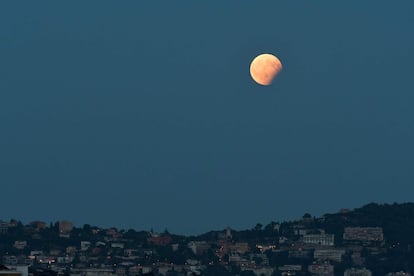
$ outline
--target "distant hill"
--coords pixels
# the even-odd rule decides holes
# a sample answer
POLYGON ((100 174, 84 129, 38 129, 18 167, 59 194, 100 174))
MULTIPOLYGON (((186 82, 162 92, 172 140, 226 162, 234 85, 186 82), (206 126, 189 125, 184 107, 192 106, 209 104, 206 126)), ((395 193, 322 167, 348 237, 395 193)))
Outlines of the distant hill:
MULTIPOLYGON (((233 230, 233 240, 242 240, 249 241, 253 243, 265 239, 274 239, 281 235, 291 237, 295 236, 292 230, 296 225, 304 225, 309 229, 323 229, 328 233, 335 234, 335 244, 341 244, 345 227, 382 227, 385 239, 388 244, 394 243, 409 244, 414 245, 414 203, 390 204, 383 204, 371 203, 362 207, 351 210, 343 210, 337 213, 330 214, 326 214, 319 218, 312 218, 308 213, 303 217, 305 219, 279 223, 273 222, 262 228, 257 226, 255 228, 237 231, 233 230), (278 233, 273 230, 275 224, 280 224, 281 231, 278 233)), ((225 229, 221 231, 211 231, 194 238, 208 241, 217 239, 220 233, 224 233, 225 229)))
POLYGON ((323 228, 329 232, 337 234, 341 236, 345 227, 353 226, 370 227, 382 227, 387 242, 397 242, 409 244, 414 243, 414 203, 390 204, 381 204, 371 203, 351 211, 324 215, 321 223, 323 228))

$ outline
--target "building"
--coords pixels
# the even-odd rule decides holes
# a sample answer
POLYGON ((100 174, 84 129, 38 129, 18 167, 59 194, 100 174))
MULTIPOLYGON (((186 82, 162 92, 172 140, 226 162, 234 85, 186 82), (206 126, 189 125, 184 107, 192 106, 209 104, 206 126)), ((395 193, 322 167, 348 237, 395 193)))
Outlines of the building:
POLYGON ((125 249, 123 248, 125 247, 124 243, 114 242, 115 243, 111 243, 111 248, 125 249))
POLYGON ((239 242, 232 244, 228 244, 224 247, 228 250, 225 252, 234 252, 238 253, 243 254, 247 253, 249 251, 249 247, 248 243, 244 242, 239 242))
POLYGON ((9 223, 2 221, 0 221, 0 234, 6 234, 8 231, 9 227, 9 223))
POLYGON ((73 224, 71 222, 67 221, 60 221, 59 224, 59 233, 60 237, 69 237, 71 232, 73 229, 73 224))
POLYGON ((116 275, 113 269, 105 268, 72 268, 71 271, 73 274, 80 275, 94 276, 109 275, 116 275))
POLYGON ((0 276, 23 276, 21 272, 9 270, 0 270, 0 276))
POLYGON ((383 241, 384 237, 383 235, 383 231, 381 227, 346 227, 344 231, 343 238, 345 240, 366 241, 383 241))
POLYGON ((313 244, 327 246, 334 246, 334 235, 332 234, 306 234, 308 235, 304 235, 302 239, 304 244, 313 244))
POLYGON ((342 261, 342 257, 345 253, 345 250, 343 249, 316 249, 314 252, 314 259, 325 261, 323 260, 329 260, 337 262, 341 262, 342 261))
POLYGON ((277 246, 273 244, 258 244, 257 243, 256 248, 260 250, 260 252, 265 252, 269 250, 273 251, 277 249, 277 246))
POLYGON ((18 258, 16 256, 12 255, 4 255, 2 259, 2 263, 5 265, 17 265, 18 263, 18 258))
POLYGON ((308 266, 308 271, 313 274, 315 275, 322 276, 334 276, 334 266, 330 264, 327 262, 323 263, 315 263, 311 265, 308 266))
POLYGON ((91 244, 91 242, 89 241, 81 241, 80 248, 81 251, 86 251, 90 248, 91 244))
POLYGON ((66 247, 66 251, 65 249, 66 254, 71 255, 72 255, 76 254, 77 250, 76 246, 70 246, 66 247))
POLYGON ((282 265, 284 266, 279 266, 278 270, 279 269, 281 271, 300 271, 302 270, 302 266, 300 265, 282 265))
POLYGON ((226 232, 226 239, 228 240, 232 240, 232 231, 230 227, 227 227, 226 232))
MULTIPOLYGON (((164 264, 163 264, 157 267, 157 274, 160 275, 168 275, 170 271, 174 270, 172 265, 164 264)), ((118 276, 118 274, 116 275, 118 276)))
POLYGON ((274 268, 267 266, 263 266, 261 267, 253 268, 252 271, 255 275, 265 276, 269 276, 273 275, 274 271, 274 268))
POLYGON ((345 270, 344 275, 345 276, 372 276, 372 272, 369 270, 365 268, 352 268, 345 270))
MULTIPOLYGON (((14 274, 13 275, 29 276, 29 267, 26 265, 17 265, 15 266, 8 266, 9 271, 16 273, 14 274)), ((0 275, 2 275, 1 273, 0 275)))
POLYGON ((312 251, 310 250, 306 250, 299 248, 300 249, 290 250, 289 249, 288 254, 289 258, 306 259, 310 259, 312 256, 312 251))
POLYGON ((172 237, 168 234, 164 234, 160 235, 153 233, 151 233, 151 236, 147 239, 149 243, 152 243, 156 245, 165 245, 163 246, 170 244, 172 241, 172 237))
POLYGON ((26 273, 24 274, 23 275, 24 271, 20 271, 15 269, 12 267, 7 267, 3 265, 0 265, 0 276, 28 276, 27 270, 27 266, 26 269, 26 273))
POLYGON ((141 275, 142 268, 139 266, 132 266, 134 267, 130 267, 128 270, 128 274, 131 276, 136 276, 141 275))
POLYGON ((27 245, 27 241, 15 241, 13 247, 19 250, 23 250, 27 245))
POLYGON ((190 241, 188 244, 188 248, 190 248, 195 255, 199 255, 202 254, 210 249, 211 245, 205 241, 190 241))

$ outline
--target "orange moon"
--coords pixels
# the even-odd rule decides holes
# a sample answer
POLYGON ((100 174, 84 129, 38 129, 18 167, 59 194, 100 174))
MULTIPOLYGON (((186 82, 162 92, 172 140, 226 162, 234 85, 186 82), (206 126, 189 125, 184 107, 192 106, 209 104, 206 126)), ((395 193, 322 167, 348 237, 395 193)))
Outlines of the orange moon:
POLYGON ((276 76, 282 69, 282 64, 279 59, 275 56, 271 54, 261 54, 254 58, 250 66, 250 74, 254 81, 261 85, 265 86, 270 85, 276 76))

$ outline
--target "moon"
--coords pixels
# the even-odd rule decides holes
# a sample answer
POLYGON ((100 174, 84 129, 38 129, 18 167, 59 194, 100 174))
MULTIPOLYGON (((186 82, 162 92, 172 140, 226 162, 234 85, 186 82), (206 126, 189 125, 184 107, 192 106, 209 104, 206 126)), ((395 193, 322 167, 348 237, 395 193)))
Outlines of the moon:
POLYGON ((282 64, 280 60, 275 56, 271 54, 265 53, 266 54, 261 54, 254 58, 250 66, 250 74, 254 81, 261 85, 266 86, 270 85, 273 81, 277 75, 282 69, 282 64))

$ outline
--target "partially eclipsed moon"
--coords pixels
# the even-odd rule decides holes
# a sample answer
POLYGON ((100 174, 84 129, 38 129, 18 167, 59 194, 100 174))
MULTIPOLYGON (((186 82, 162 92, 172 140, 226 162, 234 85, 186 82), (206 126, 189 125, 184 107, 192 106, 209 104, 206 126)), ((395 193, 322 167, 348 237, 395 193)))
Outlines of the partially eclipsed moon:
POLYGON ((282 69, 282 65, 279 59, 275 56, 271 54, 262 54, 253 59, 250 66, 250 73, 254 81, 261 85, 270 85, 276 76, 282 69))

